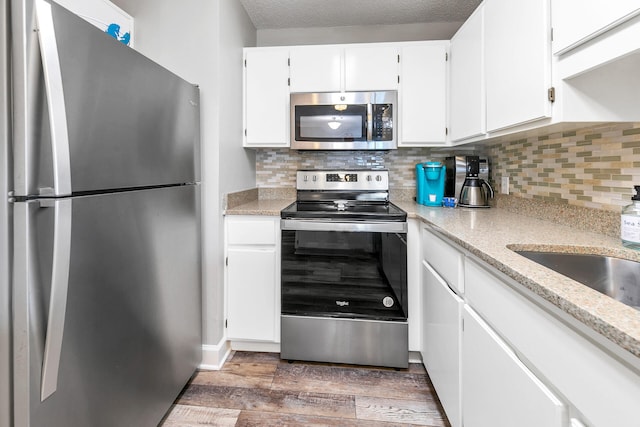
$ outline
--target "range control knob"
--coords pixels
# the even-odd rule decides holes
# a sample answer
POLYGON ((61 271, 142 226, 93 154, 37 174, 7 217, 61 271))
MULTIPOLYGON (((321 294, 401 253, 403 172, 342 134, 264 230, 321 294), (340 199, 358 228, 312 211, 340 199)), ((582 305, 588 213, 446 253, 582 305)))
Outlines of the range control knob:
POLYGON ((308 180, 308 176, 306 175, 304 175, 303 180, 305 182, 309 181, 308 180))
POLYGON ((367 175, 366 180, 368 181, 372 181, 372 179, 373 179, 371 175, 367 175))
POLYGON ((382 177, 381 175, 377 175, 375 179, 379 182, 382 181, 382 177))
POLYGON ((317 181, 317 177, 318 176, 314 175, 313 174, 312 181, 316 182, 317 181))

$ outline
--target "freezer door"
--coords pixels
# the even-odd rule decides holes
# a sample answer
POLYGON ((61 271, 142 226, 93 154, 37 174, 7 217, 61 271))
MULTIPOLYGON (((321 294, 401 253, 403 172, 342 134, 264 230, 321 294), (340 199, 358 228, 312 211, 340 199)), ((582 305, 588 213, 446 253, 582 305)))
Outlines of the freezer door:
POLYGON ((201 307, 199 201, 199 185, 173 187, 53 200, 37 200, 16 203, 14 211, 15 245, 14 283, 15 425, 24 427, 125 426, 156 426, 193 373, 201 358, 201 307))
POLYGON ((182 79, 53 2, 34 0, 33 12, 26 9, 31 2, 21 2, 24 29, 17 34, 14 49, 19 60, 15 65, 16 151, 15 190, 17 196, 38 195, 61 196, 99 190, 140 187, 199 181, 199 88, 182 79), (37 27, 37 39, 30 36, 37 27))
POLYGON ((10 272, 10 213, 9 204, 6 197, 10 188, 10 114, 9 67, 8 63, 9 53, 9 29, 8 21, 9 17, 7 0, 0 0, 0 194, 4 197, 0 198, 0 427, 10 427, 12 423, 11 398, 11 313, 10 272))

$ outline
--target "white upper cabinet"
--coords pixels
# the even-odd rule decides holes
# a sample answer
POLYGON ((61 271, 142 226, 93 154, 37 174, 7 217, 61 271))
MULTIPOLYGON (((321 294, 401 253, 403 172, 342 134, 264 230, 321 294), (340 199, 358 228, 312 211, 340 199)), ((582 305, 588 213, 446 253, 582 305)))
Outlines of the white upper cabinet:
POLYGON ((452 38, 450 49, 450 112, 449 133, 452 142, 464 141, 465 139, 483 135, 486 131, 485 84, 484 55, 484 7, 482 3, 452 38))
POLYGON ((398 50, 397 46, 382 46, 371 45, 367 46, 354 46, 345 48, 345 91, 365 91, 396 90, 398 86, 398 50))
POLYGON ((343 63, 343 49, 336 46, 300 46, 291 48, 290 55, 290 90, 292 93, 297 92, 339 92, 342 88, 344 66, 343 63))
POLYGON ((398 90, 398 56, 399 48, 394 45, 371 44, 354 46, 327 45, 317 46, 297 46, 291 48, 290 72, 291 78, 290 92, 328 92, 398 90))
POLYGON ((624 22, 640 14, 640 0, 617 0, 613 1, 601 0, 552 0, 553 31, 553 53, 562 54, 598 36, 624 22))
POLYGON ((549 0, 485 0, 484 4, 485 52, 487 131, 494 131, 550 117, 551 111, 551 103, 548 98, 548 90, 551 86, 550 43, 550 19, 549 0))
POLYGON ((288 60, 289 54, 288 49, 282 48, 251 48, 244 51, 245 66, 244 71, 244 147, 289 147, 289 88, 288 84, 289 72, 288 60))
POLYGON ((447 56, 448 42, 433 41, 402 46, 400 56, 399 115, 399 147, 444 145, 446 141, 447 70, 447 56))

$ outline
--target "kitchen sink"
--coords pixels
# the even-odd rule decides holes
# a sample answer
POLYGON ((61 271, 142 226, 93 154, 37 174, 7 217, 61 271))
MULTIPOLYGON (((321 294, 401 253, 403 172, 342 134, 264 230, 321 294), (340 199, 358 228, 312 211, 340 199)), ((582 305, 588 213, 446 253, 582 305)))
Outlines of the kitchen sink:
POLYGON ((640 262, 600 255, 516 250, 515 252, 533 261, 568 277, 640 311, 640 262))

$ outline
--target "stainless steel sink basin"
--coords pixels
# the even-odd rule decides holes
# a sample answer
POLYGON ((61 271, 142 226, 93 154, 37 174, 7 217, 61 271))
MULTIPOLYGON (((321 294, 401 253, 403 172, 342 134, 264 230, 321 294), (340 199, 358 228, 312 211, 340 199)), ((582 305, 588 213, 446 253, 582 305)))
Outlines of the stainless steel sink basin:
POLYGON ((599 255, 562 253, 552 252, 520 251, 515 252, 546 267, 571 278, 599 292, 615 299, 640 311, 640 262, 599 255))

